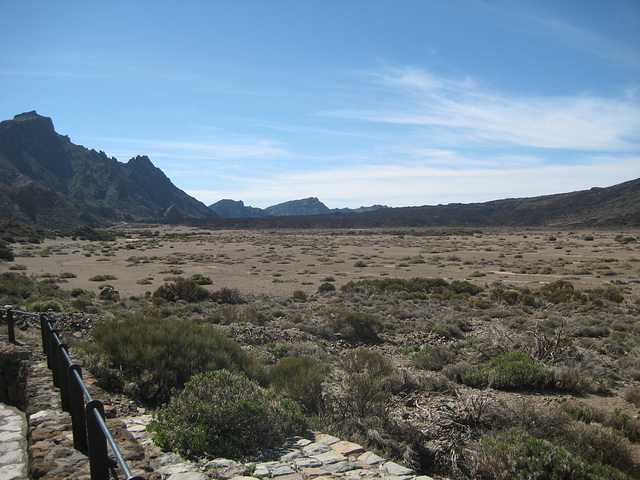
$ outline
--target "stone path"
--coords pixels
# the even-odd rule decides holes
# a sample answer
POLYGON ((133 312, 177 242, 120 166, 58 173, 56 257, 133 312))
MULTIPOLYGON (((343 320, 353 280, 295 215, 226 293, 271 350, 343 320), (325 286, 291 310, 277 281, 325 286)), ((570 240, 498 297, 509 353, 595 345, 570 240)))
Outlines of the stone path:
POLYGON ((430 477, 416 475, 414 471, 396 463, 388 461, 354 443, 341 440, 333 436, 317 432, 308 432, 308 436, 292 438, 280 448, 264 453, 258 461, 245 464, 226 459, 218 459, 206 462, 194 463, 185 460, 175 453, 165 453, 155 446, 150 433, 146 431, 146 426, 152 418, 148 415, 122 419, 129 431, 145 449, 146 455, 153 460, 154 470, 167 480, 207 480, 212 479, 255 480, 259 478, 274 478, 278 480, 434 480, 430 477))
POLYGON ((26 419, 24 413, 14 407, 0 404, 0 479, 5 480, 19 480, 28 479, 27 472, 27 443, 26 439, 27 425, 26 419))

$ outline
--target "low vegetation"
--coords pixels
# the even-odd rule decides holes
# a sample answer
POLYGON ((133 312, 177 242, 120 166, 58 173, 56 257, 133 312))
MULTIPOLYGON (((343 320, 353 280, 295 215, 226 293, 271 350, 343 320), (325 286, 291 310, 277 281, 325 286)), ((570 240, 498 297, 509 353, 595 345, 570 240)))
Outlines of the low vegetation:
POLYGON ((169 404, 158 410, 151 428, 157 432, 156 442, 166 449, 176 451, 189 458, 207 456, 244 459, 256 455, 262 450, 281 444, 286 438, 304 433, 307 427, 305 418, 295 404, 290 400, 280 397, 271 390, 267 390, 242 375, 236 375, 224 370, 197 374, 186 384, 181 392, 174 396, 169 404))
MULTIPOLYGON (((219 456, 248 459, 309 427, 350 440, 424 474, 458 480, 523 478, 640 479, 637 451, 640 446, 640 339, 638 286, 640 258, 636 236, 595 233, 525 232, 522 243, 485 241, 478 230, 453 238, 422 236, 406 230, 390 237, 412 247, 412 253, 391 260, 381 244, 365 253, 359 246, 372 232, 356 234, 347 254, 329 246, 332 239, 302 246, 295 235, 271 244, 261 238, 259 263, 241 266, 285 293, 260 295, 239 289, 220 278, 191 273, 202 270, 199 258, 174 253, 160 258, 140 251, 127 262, 135 270, 145 262, 163 263, 153 274, 137 271, 151 290, 144 295, 109 298, 100 293, 109 270, 95 269, 103 278, 91 287, 64 289, 64 283, 74 281, 73 273, 29 275, 17 260, 14 268, 0 275, 0 301, 53 315, 70 331, 74 353, 81 354, 101 387, 123 393, 155 411, 154 429, 160 446, 192 458, 219 456), (510 283, 506 273, 497 281, 487 279, 500 272, 525 272, 535 281, 510 283), (594 250, 592 259, 568 255, 577 246, 594 250), (471 256, 455 242, 474 242, 480 252, 471 256), (444 274, 445 267, 469 272, 459 281, 444 274), (437 273, 433 276, 410 276, 411 269, 428 267, 437 273), (92 319, 92 330, 79 325, 84 318, 92 319), (534 255, 547 245, 543 261, 534 255), (294 275, 280 269, 291 263, 294 275), (297 248, 301 262, 288 253, 297 248), (198 263, 198 270, 189 270, 189 262, 198 263), (622 248, 627 256, 615 257, 622 248)), ((149 232, 122 248, 142 250, 175 238, 149 232)), ((99 243, 81 250, 100 260, 116 247, 99 243)), ((207 264, 242 264, 227 252, 206 257, 207 264)), ((56 250, 26 250, 29 255, 56 255, 56 250)))

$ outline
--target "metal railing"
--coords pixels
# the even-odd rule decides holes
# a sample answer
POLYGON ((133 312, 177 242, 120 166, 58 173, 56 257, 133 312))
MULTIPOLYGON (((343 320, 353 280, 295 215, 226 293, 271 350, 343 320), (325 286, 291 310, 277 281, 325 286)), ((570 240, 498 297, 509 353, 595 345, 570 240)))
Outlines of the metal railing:
POLYGON ((0 314, 4 314, 7 321, 9 341, 15 344, 15 314, 33 317, 39 317, 40 321, 43 351, 47 358, 47 364, 52 373, 54 386, 60 389, 62 410, 71 413, 74 449, 88 453, 92 480, 108 480, 110 476, 110 463, 107 445, 109 445, 119 466, 127 480, 145 480, 140 476, 133 476, 126 461, 105 422, 104 406, 102 402, 93 399, 82 379, 82 371, 80 366, 73 364, 68 354, 68 346, 61 341, 58 330, 54 329, 50 320, 43 314, 38 314, 2 308, 0 314))

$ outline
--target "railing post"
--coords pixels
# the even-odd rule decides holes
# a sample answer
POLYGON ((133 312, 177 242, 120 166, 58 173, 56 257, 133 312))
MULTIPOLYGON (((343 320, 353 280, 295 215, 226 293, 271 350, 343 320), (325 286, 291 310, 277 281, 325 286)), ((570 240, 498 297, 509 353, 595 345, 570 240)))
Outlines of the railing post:
POLYGON ((93 400, 86 405, 86 411, 87 433, 91 480, 109 480, 109 463, 106 437, 95 415, 100 414, 104 419, 104 407, 101 401, 93 400))
POLYGON ((11 309, 7 309, 6 313, 7 317, 8 332, 9 342, 16 344, 15 340, 14 319, 13 312, 11 309))
POLYGON ((58 369, 60 386, 61 402, 61 406, 63 410, 69 412, 70 410, 69 387, 68 369, 71 363, 67 361, 68 355, 68 346, 63 343, 58 345, 57 353, 58 369))
POLYGON ((54 329, 51 329, 49 350, 50 366, 53 376, 53 383, 55 387, 60 388, 59 362, 57 361, 57 357, 59 341, 57 334, 58 331, 54 329))
POLYGON ((40 315, 40 335, 42 335, 42 351, 47 357, 47 366, 49 366, 49 337, 46 335, 49 333, 48 324, 49 322, 46 315, 42 312, 40 315))
POLYGON ((80 366, 73 364, 68 367, 70 411, 72 419, 72 426, 74 446, 77 450, 84 451, 88 450, 86 422, 84 400, 84 393, 80 384, 82 380, 82 371, 80 366))

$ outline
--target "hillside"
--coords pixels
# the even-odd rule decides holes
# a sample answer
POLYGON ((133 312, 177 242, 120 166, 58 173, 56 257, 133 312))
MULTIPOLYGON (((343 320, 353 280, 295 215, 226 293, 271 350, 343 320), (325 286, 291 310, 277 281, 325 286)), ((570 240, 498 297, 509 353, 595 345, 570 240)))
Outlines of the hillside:
POLYGON ((160 169, 156 168, 146 156, 138 156, 125 163, 118 162, 115 158, 108 158, 104 152, 98 152, 72 143, 69 138, 55 132, 52 120, 33 112, 16 115, 13 120, 0 122, 0 216, 48 227, 68 227, 80 225, 101 226, 117 221, 156 220, 176 219, 194 217, 215 218, 214 213, 204 205, 173 185, 160 169))
POLYGON ((439 228, 446 227, 463 228, 486 227, 530 227, 569 228, 588 227, 592 228, 627 227, 640 227, 640 178, 609 187, 559 194, 519 199, 506 199, 483 203, 393 208, 385 208, 359 213, 332 213, 321 215, 252 218, 223 218, 212 220, 191 220, 186 223, 194 225, 206 225, 218 228, 439 228))

